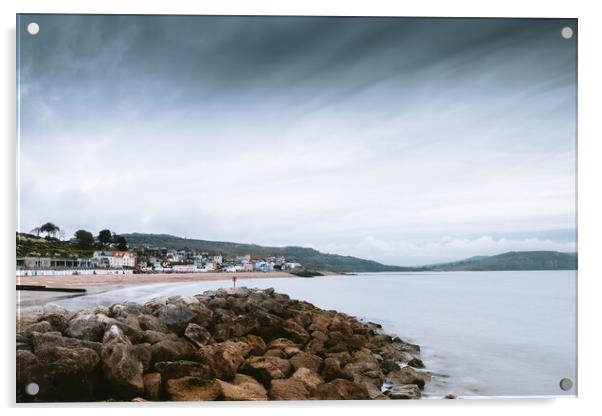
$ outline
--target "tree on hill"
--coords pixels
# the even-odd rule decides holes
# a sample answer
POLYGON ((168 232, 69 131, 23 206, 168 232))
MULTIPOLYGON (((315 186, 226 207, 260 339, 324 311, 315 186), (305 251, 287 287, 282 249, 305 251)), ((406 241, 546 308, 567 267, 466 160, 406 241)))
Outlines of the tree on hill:
POLYGON ((50 222, 46 223, 40 227, 40 231, 44 233, 46 233, 47 236, 56 237, 56 235, 60 232, 60 228, 54 224, 50 222))
POLYGON ((113 240, 113 235, 111 231, 107 229, 104 229, 99 232, 98 237, 98 241, 105 245, 109 245, 113 240))
POLYGON ((122 236, 117 236, 116 240, 117 246, 116 245, 117 250, 126 250, 128 249, 127 240, 122 236))
POLYGON ((92 233, 88 231, 79 229, 75 233, 75 242, 78 247, 82 249, 91 249, 94 245, 94 237, 92 233))

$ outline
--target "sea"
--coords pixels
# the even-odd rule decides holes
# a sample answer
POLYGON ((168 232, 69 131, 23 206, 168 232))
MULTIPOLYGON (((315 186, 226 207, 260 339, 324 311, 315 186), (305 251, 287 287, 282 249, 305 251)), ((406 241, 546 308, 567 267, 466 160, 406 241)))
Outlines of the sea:
MULTIPOLYGON (((368 321, 380 323, 386 332, 421 346, 423 361, 433 377, 423 393, 424 398, 439 398, 451 393, 463 398, 577 396, 577 271, 505 271, 494 272, 368 273, 364 274, 302 278, 247 279, 238 281, 239 286, 263 288, 271 287, 294 298, 306 300, 323 309, 334 309, 368 321), (567 391, 560 387, 561 379, 569 379, 572 385, 567 391)), ((141 303, 156 297, 199 294, 206 290, 231 286, 230 281, 205 281, 201 282, 180 282, 129 286, 99 293, 55 301, 70 310, 131 300, 141 303)))

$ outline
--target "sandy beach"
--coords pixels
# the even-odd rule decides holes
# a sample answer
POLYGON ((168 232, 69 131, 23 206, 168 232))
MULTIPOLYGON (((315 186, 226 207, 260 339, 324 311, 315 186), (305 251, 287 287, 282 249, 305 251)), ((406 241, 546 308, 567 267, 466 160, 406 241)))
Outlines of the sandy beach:
MULTIPOLYGON (((230 287, 232 277, 236 276, 238 280, 276 278, 298 278, 294 275, 286 272, 271 272, 267 273, 255 272, 228 273, 222 272, 215 272, 213 273, 181 273, 159 274, 103 275, 75 275, 53 276, 22 276, 16 278, 16 283, 23 285, 37 285, 55 288, 83 288, 87 290, 87 294, 94 294, 129 286, 159 283, 225 280, 224 287, 230 287)), ((26 313, 29 307, 42 305, 49 302, 53 302, 57 300, 82 295, 63 292, 26 291, 17 291, 17 304, 21 313, 26 313)), ((240 282, 240 286, 245 285, 240 282)))
POLYGON ((243 272, 237 273, 215 272, 213 273, 185 273, 151 274, 113 275, 76 275, 54 276, 22 276, 16 278, 17 284, 26 285, 44 285, 49 287, 62 288, 85 288, 97 286, 112 285, 130 285, 156 283, 183 282, 192 281, 204 281, 225 280, 230 281, 234 275, 240 280, 249 279, 276 278, 295 278, 295 275, 285 272, 270 272, 266 273, 256 272, 243 272))

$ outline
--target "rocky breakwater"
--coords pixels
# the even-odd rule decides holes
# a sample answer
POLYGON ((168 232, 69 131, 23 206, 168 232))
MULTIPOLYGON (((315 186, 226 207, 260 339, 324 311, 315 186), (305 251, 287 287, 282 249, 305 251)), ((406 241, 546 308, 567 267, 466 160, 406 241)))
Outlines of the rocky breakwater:
POLYGON ((419 357, 420 347, 382 333, 378 324, 364 322, 340 312, 320 309, 307 302, 292 299, 271 289, 264 290, 240 288, 234 290, 207 291, 195 296, 152 300, 143 305, 131 302, 71 312, 49 304, 39 315, 20 318, 17 324, 17 401, 79 401, 124 400, 147 401, 262 400, 417 399, 429 377, 419 357), (30 395, 32 382, 40 389, 35 395, 30 395))

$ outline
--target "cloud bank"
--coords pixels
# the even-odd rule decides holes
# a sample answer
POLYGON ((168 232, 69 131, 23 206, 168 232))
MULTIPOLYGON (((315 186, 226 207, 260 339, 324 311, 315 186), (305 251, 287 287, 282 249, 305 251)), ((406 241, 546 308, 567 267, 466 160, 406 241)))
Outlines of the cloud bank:
POLYGON ((19 175, 19 229, 26 231, 48 220, 57 223, 69 233, 79 229, 168 233, 187 237, 278 245, 311 245, 322 250, 374 259, 393 264, 421 264, 521 249, 574 251, 576 181, 576 39, 564 40, 559 31, 566 25, 577 29, 575 20, 543 19, 464 19, 320 18, 22 15, 19 37, 19 175), (23 28, 31 19, 40 23, 40 35, 28 36, 23 28))

